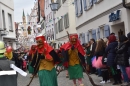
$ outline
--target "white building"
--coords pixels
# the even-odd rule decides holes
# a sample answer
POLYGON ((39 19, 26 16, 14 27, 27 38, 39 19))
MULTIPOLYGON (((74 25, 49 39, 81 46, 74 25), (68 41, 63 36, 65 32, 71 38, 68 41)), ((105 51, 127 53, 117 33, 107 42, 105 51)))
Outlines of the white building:
MULTIPOLYGON (((127 9, 123 7, 122 2, 122 0, 75 0, 76 20, 76 28, 78 33, 80 37, 81 42, 84 43, 88 42, 91 38, 94 38, 96 40, 100 38, 103 38, 109 36, 109 34, 113 32, 118 36, 122 34, 126 34, 125 35, 129 32, 130 32, 130 23, 129 25, 130 19, 130 10, 127 9)), ((130 0, 126 0, 126 1, 130 1, 130 0)))
POLYGON ((77 33, 76 29, 75 18, 75 11, 74 0, 56 0, 57 3, 59 3, 59 7, 58 11, 55 12, 55 23, 56 37, 57 44, 56 48, 59 48, 60 45, 65 43, 65 42, 69 41, 67 34, 66 30, 67 31, 70 33, 68 34, 77 33))
POLYGON ((0 22, 1 20, 0 25, 0 40, 3 40, 5 42, 6 46, 12 46, 15 50, 16 48, 16 42, 15 44, 16 36, 15 32, 14 19, 14 0, 0 0, 0 22))
POLYGON ((45 24, 44 22, 45 26, 46 38, 48 42, 49 43, 53 43, 55 40, 55 34, 54 21, 55 20, 54 17, 54 13, 51 9, 50 7, 51 1, 52 0, 45 0, 45 22, 44 20, 45 24))

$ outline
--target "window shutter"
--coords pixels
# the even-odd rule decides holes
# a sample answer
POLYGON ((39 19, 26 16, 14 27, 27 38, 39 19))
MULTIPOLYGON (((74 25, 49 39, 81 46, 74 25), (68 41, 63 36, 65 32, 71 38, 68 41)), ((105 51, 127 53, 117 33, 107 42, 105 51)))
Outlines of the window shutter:
POLYGON ((89 43, 89 32, 87 32, 87 39, 89 43))
POLYGON ((66 30, 66 14, 64 17, 64 27, 66 30))
POLYGON ((60 20, 61 26, 61 31, 63 31, 63 19, 61 17, 61 22, 60 20))
POLYGON ((80 10, 80 16, 83 12, 82 5, 82 0, 80 0, 79 6, 80 10))
POLYGON ((93 0, 89 0, 89 2, 90 8, 93 4, 93 0))
POLYGON ((77 1, 79 0, 75 0, 75 13, 77 17, 78 15, 78 5, 77 1))
POLYGON ((83 0, 84 8, 85 12, 87 9, 87 4, 86 0, 83 0))
POLYGON ((104 28, 104 36, 107 37, 110 35, 110 29, 109 25, 105 25, 104 28))
POLYGON ((69 26, 69 16, 67 12, 66 18, 67 20, 66 19, 67 25, 67 29, 69 26))
POLYGON ((85 33, 82 33, 82 43, 85 43, 85 33))
POLYGON ((120 18, 120 10, 117 10, 116 15, 116 20, 119 20, 120 18))
POLYGON ((97 38, 100 39, 100 28, 98 28, 97 31, 97 38))
POLYGON ((98 0, 93 0, 93 4, 95 4, 97 1, 98 0))
POLYGON ((92 30, 92 38, 96 40, 96 30, 92 30))

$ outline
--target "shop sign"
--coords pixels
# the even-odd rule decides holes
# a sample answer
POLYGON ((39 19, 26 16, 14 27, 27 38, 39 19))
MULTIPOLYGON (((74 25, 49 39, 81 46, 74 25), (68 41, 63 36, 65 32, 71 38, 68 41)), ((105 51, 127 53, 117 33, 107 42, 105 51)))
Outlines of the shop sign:
POLYGON ((115 14, 114 12, 109 15, 109 22, 111 22, 116 21, 120 19, 120 10, 117 10, 115 14))

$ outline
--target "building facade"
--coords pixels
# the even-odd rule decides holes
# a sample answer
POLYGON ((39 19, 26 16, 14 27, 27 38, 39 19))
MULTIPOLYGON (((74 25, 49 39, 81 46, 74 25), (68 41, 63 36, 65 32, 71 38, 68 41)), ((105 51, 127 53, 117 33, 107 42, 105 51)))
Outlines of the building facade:
POLYGON ((45 21, 44 19, 45 28, 46 38, 47 42, 51 44, 53 47, 53 43, 55 42, 55 34, 54 21, 55 20, 54 17, 54 13, 51 9, 50 7, 51 1, 52 0, 45 0, 45 8, 44 6, 45 14, 45 21))
POLYGON ((75 11, 76 19, 76 29, 79 35, 79 40, 80 38, 81 43, 85 43, 89 41, 92 37, 93 38, 96 40, 100 38, 104 38, 109 36, 112 32, 116 34, 117 38, 120 35, 124 34, 126 35, 129 31, 130 33, 130 23, 129 25, 130 19, 130 10, 127 9, 123 7, 122 0, 75 0, 75 7, 76 13, 75 11))
POLYGON ((0 21, 1 19, 0 26, 0 40, 3 40, 4 41, 6 46, 12 46, 15 50, 16 48, 16 36, 15 31, 14 16, 14 0, 0 0, 0 21))
POLYGON ((59 5, 58 9, 59 7, 58 11, 56 11, 54 15, 56 16, 54 16, 55 18, 55 24, 56 38, 56 45, 57 43, 56 48, 58 48, 63 44, 69 41, 67 34, 66 30, 67 31, 70 33, 68 34, 77 33, 76 29, 75 18, 75 11, 74 0, 56 0, 57 3, 59 3, 59 5))

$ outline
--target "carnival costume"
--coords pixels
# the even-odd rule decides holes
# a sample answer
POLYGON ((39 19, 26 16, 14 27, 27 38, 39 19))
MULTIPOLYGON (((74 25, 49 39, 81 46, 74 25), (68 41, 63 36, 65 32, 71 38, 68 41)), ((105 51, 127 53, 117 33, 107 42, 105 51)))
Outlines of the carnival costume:
POLYGON ((73 80, 74 84, 74 86, 76 86, 76 79, 78 79, 80 86, 84 86, 82 83, 83 73, 83 69, 81 64, 85 64, 85 56, 84 58, 85 52, 78 39, 78 35, 76 34, 72 34, 69 36, 70 42, 67 43, 61 46, 61 50, 64 57, 65 57, 65 61, 64 64, 67 68, 68 66, 68 71, 70 80, 73 80))
POLYGON ((34 68, 30 65, 33 59, 34 55, 36 52, 36 45, 32 45, 30 50, 29 53, 28 57, 29 63, 28 67, 29 71, 29 73, 33 74, 34 72, 34 68))
POLYGON ((38 72, 38 74, 40 82, 40 86, 58 86, 57 80, 57 76, 55 66, 54 68, 55 64, 55 63, 60 62, 60 58, 59 60, 58 56, 52 47, 48 45, 48 43, 46 41, 44 36, 38 36, 37 38, 36 36, 37 45, 38 43, 37 47, 37 50, 33 58, 33 60, 31 64, 31 67, 32 65, 35 69, 35 74, 37 70, 38 72), (38 47, 39 43, 41 43, 42 47, 39 47, 39 45, 38 47))

